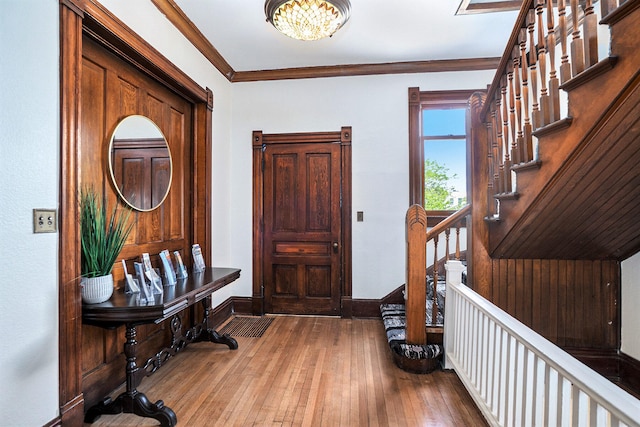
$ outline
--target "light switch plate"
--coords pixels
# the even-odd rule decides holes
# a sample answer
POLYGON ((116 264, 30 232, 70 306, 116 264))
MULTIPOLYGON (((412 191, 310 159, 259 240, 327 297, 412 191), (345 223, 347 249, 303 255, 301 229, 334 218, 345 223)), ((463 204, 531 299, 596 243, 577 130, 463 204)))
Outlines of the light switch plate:
POLYGON ((33 209, 33 221, 34 233, 53 233, 57 231, 57 213, 55 209, 33 209))

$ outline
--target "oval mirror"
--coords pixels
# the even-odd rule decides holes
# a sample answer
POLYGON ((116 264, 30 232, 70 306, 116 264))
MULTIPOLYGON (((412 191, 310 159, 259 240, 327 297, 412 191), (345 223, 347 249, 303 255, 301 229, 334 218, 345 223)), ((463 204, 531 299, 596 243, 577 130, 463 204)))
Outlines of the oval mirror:
POLYGON ((125 118, 117 125, 112 135, 109 147, 109 159, 110 173, 114 184, 119 194, 126 203, 133 208, 140 211, 150 211, 161 205, 169 191, 172 178, 172 161, 167 141, 159 127, 147 117, 139 115, 133 115, 125 118))

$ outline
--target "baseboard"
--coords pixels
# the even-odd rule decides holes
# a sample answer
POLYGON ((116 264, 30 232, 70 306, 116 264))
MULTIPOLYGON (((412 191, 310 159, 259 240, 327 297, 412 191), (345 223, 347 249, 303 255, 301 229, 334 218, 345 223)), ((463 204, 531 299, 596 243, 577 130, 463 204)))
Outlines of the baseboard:
POLYGON ((624 353, 619 352, 618 356, 620 360, 619 371, 619 375, 624 388, 628 391, 640 399, 640 361, 629 356, 624 353))
POLYGON ((570 348, 563 349, 592 369, 618 385, 636 397, 640 398, 640 361, 633 358, 615 349, 570 348))
POLYGON ((252 306, 253 302, 251 297, 230 297, 219 305, 213 308, 210 317, 212 326, 213 325, 214 329, 226 321, 230 317, 235 314, 252 315, 252 306))

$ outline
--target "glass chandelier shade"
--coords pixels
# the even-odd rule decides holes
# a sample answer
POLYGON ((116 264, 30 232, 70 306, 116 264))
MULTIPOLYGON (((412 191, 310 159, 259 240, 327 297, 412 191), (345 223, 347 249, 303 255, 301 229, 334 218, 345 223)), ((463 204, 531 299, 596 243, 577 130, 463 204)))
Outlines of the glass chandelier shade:
POLYGON ((265 12, 267 19, 273 26, 284 34, 295 39, 304 40, 316 40, 331 36, 349 20, 351 6, 349 0, 266 0, 265 5, 265 12))

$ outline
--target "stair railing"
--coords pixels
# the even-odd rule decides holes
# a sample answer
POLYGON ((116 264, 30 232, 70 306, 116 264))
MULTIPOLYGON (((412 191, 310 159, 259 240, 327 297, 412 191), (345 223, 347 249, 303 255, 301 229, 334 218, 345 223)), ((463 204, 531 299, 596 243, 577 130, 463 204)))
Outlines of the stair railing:
POLYGON ((624 4, 626 0, 600 0, 600 8, 593 7, 598 1, 588 0, 558 0, 554 2, 542 0, 525 0, 520 11, 493 81, 487 93, 486 101, 481 113, 481 119, 487 130, 490 144, 488 151, 490 177, 487 190, 495 201, 489 205, 487 218, 498 217, 500 199, 517 197, 516 184, 512 174, 513 169, 539 167, 536 153, 537 143, 536 136, 542 134, 547 127, 554 128, 570 124, 571 117, 560 118, 569 111, 565 100, 566 94, 561 89, 582 72, 598 64, 600 52, 608 52, 609 38, 601 36, 607 32, 598 32, 598 20, 609 15, 624 4))
POLYGON ((445 369, 454 369, 490 425, 500 426, 640 426, 640 401, 494 305, 468 287, 460 284, 462 267, 456 260, 447 264, 446 304, 444 334, 445 356, 445 369))
POLYGON ((459 260, 461 255, 461 244, 460 231, 464 226, 467 217, 471 212, 471 205, 467 205, 460 209, 432 228, 427 229, 427 213, 421 205, 413 205, 408 210, 406 216, 406 233, 407 257, 405 299, 406 325, 406 343, 420 345, 427 344, 426 306, 427 292, 426 272, 427 268, 427 245, 433 244, 433 306, 430 327, 443 327, 435 322, 438 315, 437 298, 438 266, 441 255, 438 254, 439 240, 444 236, 445 241, 444 258, 445 262, 449 260, 450 255, 451 237, 453 232, 455 251, 453 255, 455 260, 459 260))

